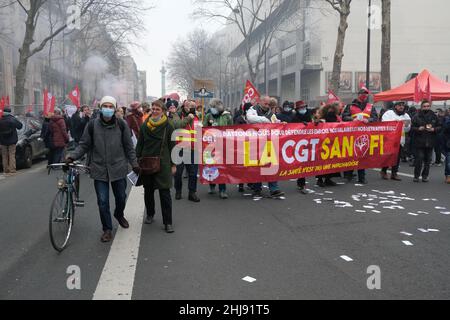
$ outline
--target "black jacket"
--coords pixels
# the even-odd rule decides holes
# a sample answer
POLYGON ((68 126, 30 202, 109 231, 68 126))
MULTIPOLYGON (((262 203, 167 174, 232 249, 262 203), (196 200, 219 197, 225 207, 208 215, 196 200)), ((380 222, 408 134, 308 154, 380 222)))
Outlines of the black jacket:
POLYGON ((444 147, 447 151, 450 150, 450 116, 447 116, 443 124, 443 128, 442 132, 443 140, 444 147))
MULTIPOLYGON (((348 122, 352 121, 354 120, 352 116, 351 110, 351 106, 354 105, 358 107, 361 111, 364 111, 367 105, 367 103, 362 103, 357 99, 352 102, 352 104, 347 105, 344 110, 342 116, 343 121, 348 122)), ((369 119, 369 122, 378 122, 378 115, 375 107, 373 107, 371 113, 371 115, 369 119)))
POLYGON ((278 119, 279 120, 283 122, 290 123, 292 123, 295 115, 293 112, 283 112, 281 113, 276 115, 278 119))
POLYGON ((440 123, 438 118, 431 109, 430 111, 426 112, 421 111, 417 114, 416 114, 412 120, 412 130, 414 133, 414 145, 419 148, 434 148, 436 144, 437 140, 437 135, 441 129, 440 123), (434 132, 422 131, 419 130, 420 127, 425 127, 430 124, 435 130, 434 132))
POLYGON ((17 120, 14 116, 10 115, 4 115, 0 120, 0 145, 8 146, 15 145, 16 145, 18 141, 18 137, 17 130, 18 130, 22 129, 23 125, 20 121, 17 120))
POLYGON ((80 116, 80 112, 78 111, 72 116, 71 121, 71 123, 70 130, 72 138, 74 139, 76 143, 79 143, 84 132, 84 130, 90 119, 89 117, 85 116, 82 119, 80 116))
POLYGON ((310 110, 308 108, 307 111, 304 115, 303 113, 303 115, 298 112, 296 112, 293 118, 292 122, 295 123, 308 123, 312 122, 312 115, 310 110))

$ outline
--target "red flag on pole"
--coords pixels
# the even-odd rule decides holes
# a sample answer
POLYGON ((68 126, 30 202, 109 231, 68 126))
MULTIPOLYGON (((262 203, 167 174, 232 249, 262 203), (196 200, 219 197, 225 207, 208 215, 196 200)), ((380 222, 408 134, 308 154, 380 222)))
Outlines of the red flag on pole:
POLYGON ((5 105, 5 99, 3 96, 0 101, 0 118, 4 117, 3 116, 5 105))
POLYGON ((426 99, 431 102, 432 102, 431 86, 430 81, 430 77, 428 77, 427 81, 427 85, 423 95, 425 99, 426 99))
POLYGON ((73 104, 78 108, 80 108, 80 93, 78 85, 76 85, 76 87, 70 92, 69 97, 73 104))
POLYGON ((44 91, 44 100, 43 98, 44 104, 44 116, 48 115, 50 113, 54 113, 55 108, 56 104, 56 99, 51 93, 50 94, 46 88, 44 91))
POLYGON ((244 97, 242 101, 242 105, 244 105, 246 103, 251 102, 254 98, 258 99, 260 98, 260 94, 255 87, 251 82, 252 81, 247 80, 244 92, 244 97))
POLYGON ((328 95, 328 99, 326 103, 327 104, 331 104, 336 102, 340 102, 340 98, 331 90, 329 90, 328 95))
POLYGON ((423 100, 424 96, 424 94, 419 82, 418 78, 416 76, 415 81, 415 87, 414 98, 414 102, 418 103, 423 100))

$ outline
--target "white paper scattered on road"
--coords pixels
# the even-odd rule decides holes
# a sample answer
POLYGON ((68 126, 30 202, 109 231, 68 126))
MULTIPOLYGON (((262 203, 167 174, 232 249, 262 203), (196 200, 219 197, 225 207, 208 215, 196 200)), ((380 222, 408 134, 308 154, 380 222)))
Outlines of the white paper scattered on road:
POLYGON ((413 246, 413 244, 409 241, 403 241, 403 243, 407 246, 413 246))
POLYGON ((408 215, 417 216, 419 215, 415 213, 410 213, 412 212, 408 213, 408 215))
POLYGON ((256 279, 249 276, 247 276, 242 279, 242 280, 247 282, 252 283, 258 280, 256 280, 256 279))
POLYGON ((435 209, 440 210, 447 210, 447 208, 443 207, 435 207, 435 209))
POLYGON ((376 210, 372 210, 373 213, 381 213, 381 211, 376 210))
POLYGON ((345 255, 344 255, 339 258, 341 258, 346 261, 349 262, 355 261, 353 259, 345 255))
POLYGON ((366 213, 366 211, 364 210, 355 210, 355 212, 362 213, 366 213))
POLYGON ((418 228, 418 230, 424 233, 428 233, 430 231, 426 230, 428 229, 418 228))
POLYGON ((412 236, 413 234, 408 233, 403 231, 404 232, 399 232, 402 234, 408 236, 412 236))
POLYGON ((374 206, 362 206, 366 209, 375 209, 374 206))
POLYGON ((441 232, 437 229, 428 229, 428 232, 441 232))
POLYGON ((450 215, 450 212, 441 212, 441 214, 446 215, 450 215))
POLYGON ((329 191, 325 191, 326 194, 333 194, 335 192, 329 191))

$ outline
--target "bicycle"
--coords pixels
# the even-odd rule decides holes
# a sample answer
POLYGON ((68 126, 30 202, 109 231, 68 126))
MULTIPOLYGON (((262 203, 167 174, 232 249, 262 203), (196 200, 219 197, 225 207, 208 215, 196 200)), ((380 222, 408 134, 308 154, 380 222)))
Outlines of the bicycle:
POLYGON ((63 173, 63 177, 58 179, 57 187, 58 191, 51 205, 49 220, 49 231, 51 243, 56 251, 61 252, 67 247, 72 230, 74 221, 75 209, 77 207, 84 207, 84 201, 79 200, 80 177, 80 172, 82 169, 85 173, 89 173, 89 167, 76 163, 67 164, 63 163, 59 164, 54 164, 47 166, 49 176, 52 170, 62 169, 63 173))

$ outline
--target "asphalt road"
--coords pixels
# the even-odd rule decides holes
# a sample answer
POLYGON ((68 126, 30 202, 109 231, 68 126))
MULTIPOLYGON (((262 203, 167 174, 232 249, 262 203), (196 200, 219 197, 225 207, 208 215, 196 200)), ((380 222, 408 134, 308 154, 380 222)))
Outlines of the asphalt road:
MULTIPOLYGON (((0 299, 92 299, 102 285, 100 279, 108 272, 114 274, 110 263, 125 260, 121 255, 131 250, 136 263, 118 271, 131 285, 117 284, 118 292, 110 292, 111 296, 123 299, 125 290, 131 290, 125 298, 158 300, 163 299, 223 300, 234 299, 262 300, 295 299, 450 299, 450 215, 442 213, 450 212, 450 186, 443 184, 443 168, 432 168, 431 183, 414 184, 411 177, 404 177, 404 182, 382 181, 378 173, 370 170, 368 186, 357 186, 353 183, 325 189, 316 188, 312 178, 307 187, 315 192, 303 196, 295 190, 295 182, 284 182, 280 185, 286 193, 286 200, 263 199, 256 201, 237 192, 237 187, 230 186, 230 199, 225 201, 207 194, 207 188, 203 186, 199 192, 202 202, 197 204, 185 200, 174 201, 174 234, 169 235, 163 232, 159 208, 155 224, 136 226, 141 232, 137 247, 132 247, 130 231, 118 230, 121 234, 112 245, 100 243, 101 229, 92 182, 86 176, 82 180, 82 197, 86 202, 86 207, 78 209, 70 245, 61 255, 51 248, 48 233, 48 211, 56 189, 56 174, 48 176, 43 163, 38 163, 30 170, 21 172, 18 176, 0 180, 0 299), (67 267, 79 266, 81 273, 81 290, 67 289, 67 267), (381 290, 368 290, 368 266, 378 266, 381 272, 381 290), (256 279, 253 283, 243 281, 244 276, 256 279), (346 261, 340 256, 347 256, 354 261, 346 261), (412 246, 405 245, 404 241, 410 241, 412 246)), ((133 189, 132 199, 127 206, 127 215, 142 214, 142 189, 133 189)), ((401 171, 410 175, 413 169, 404 165, 401 171)))

